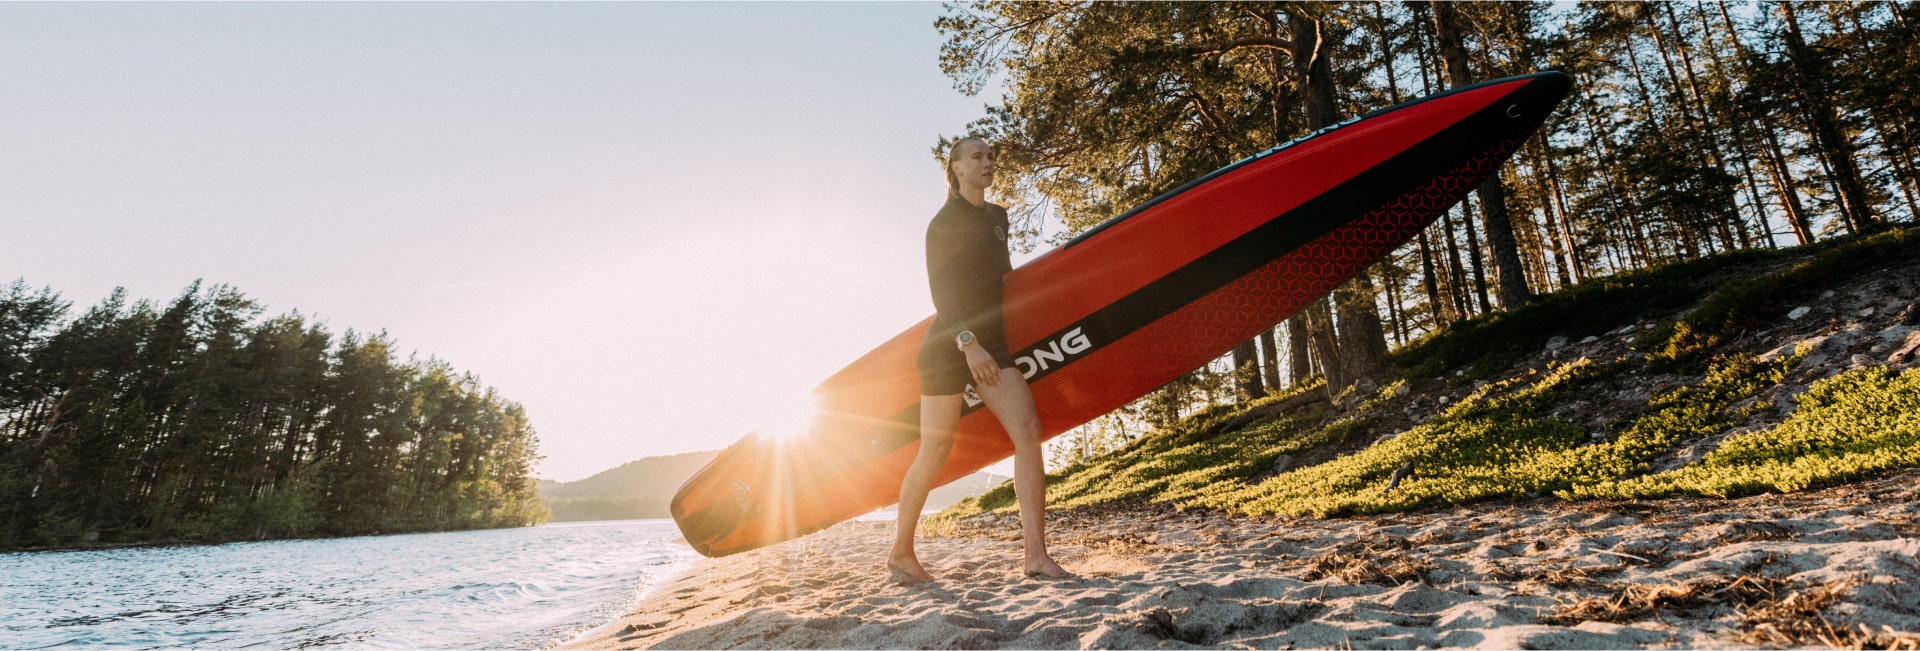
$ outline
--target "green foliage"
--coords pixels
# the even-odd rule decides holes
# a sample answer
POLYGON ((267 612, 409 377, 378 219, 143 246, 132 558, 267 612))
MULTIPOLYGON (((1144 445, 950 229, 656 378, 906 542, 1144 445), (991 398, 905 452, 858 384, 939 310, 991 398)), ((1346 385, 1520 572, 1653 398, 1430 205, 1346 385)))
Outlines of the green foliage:
POLYGON ((1847 482, 1899 467, 1920 465, 1920 372, 1897 373, 1881 366, 1855 370, 1815 383, 1798 400, 1798 408, 1779 427, 1732 436, 1697 463, 1663 473, 1578 487, 1567 496, 1615 499, 1652 498, 1684 493, 1721 497, 1732 497, 1770 491, 1789 492, 1847 482))
POLYGON ((1556 367, 1548 372, 1489 384, 1445 412, 1391 439, 1326 463, 1278 475, 1256 485, 1214 492, 1194 501, 1190 505, 1258 514, 1285 513, 1319 516, 1400 510, 1431 501, 1460 502, 1488 497, 1517 495, 1543 489, 1540 473, 1512 472, 1539 454, 1571 448, 1582 440, 1580 429, 1565 422, 1537 417, 1537 413, 1570 386, 1602 369, 1597 364, 1583 361, 1556 367), (1404 479, 1392 493, 1382 491, 1394 472, 1409 461, 1416 463, 1414 476, 1404 479))
POLYGON ((1701 384, 1662 394, 1650 402, 1648 412, 1616 439, 1590 444, 1579 426, 1538 415, 1584 383, 1616 372, 1619 368, 1583 361, 1557 367, 1546 373, 1488 385, 1456 407, 1388 441, 1336 461, 1278 476, 1250 488, 1219 492, 1191 503, 1195 506, 1259 513, 1311 514, 1320 517, 1343 514, 1394 511, 1435 502, 1460 503, 1481 499, 1537 494, 1617 479, 1641 471, 1646 461, 1683 441, 1714 434, 1733 423, 1725 408, 1778 380, 1795 359, 1759 366, 1750 356, 1739 355, 1720 360, 1701 384), (1415 472, 1390 493, 1383 490, 1393 472, 1408 462, 1415 464, 1415 472))
POLYGON ((191 285, 170 303, 129 302, 121 290, 74 318, 66 317, 67 304, 49 290, 30 292, 18 281, 0 292, 0 515, 0 547, 69 545, 98 537, 102 542, 207 541, 525 525, 545 520, 530 474, 538 442, 522 408, 437 360, 397 361, 386 337, 348 333, 338 338, 296 313, 260 320, 261 307, 231 287, 191 285))
POLYGON ((1908 230, 1888 230, 1868 237, 1840 240, 1824 244, 1819 255, 1779 273, 1730 282, 1672 326, 1651 332, 1635 344, 1636 348, 1653 351, 1648 362, 1653 369, 1690 370, 1726 337, 1766 325, 1768 319, 1785 312, 1785 302, 1903 260, 1920 256, 1920 233, 1908 230))
POLYGON ((1581 337, 1601 334, 1640 319, 1680 309, 1696 301, 1702 291, 1692 283, 1700 277, 1722 269, 1776 256, 1772 252, 1751 251, 1663 265, 1590 280, 1555 293, 1541 296, 1518 309, 1487 314, 1455 324, 1399 348, 1389 358, 1414 377, 1434 377, 1463 366, 1473 377, 1486 377, 1509 368, 1516 360, 1538 351, 1553 336, 1581 337))
MULTIPOLYGON (((1342 418, 1328 422, 1318 410, 1265 413, 1256 410, 1285 397, 1211 410, 1144 437, 1128 449, 1056 472, 1049 477, 1049 504, 1060 508, 1135 500, 1247 513, 1330 516, 1398 511, 1423 505, 1554 493, 1566 498, 1626 495, 1644 485, 1628 478, 1644 472, 1647 462, 1683 443, 1718 434, 1744 420, 1746 413, 1730 407, 1779 382, 1800 357, 1796 354, 1764 365, 1745 353, 1716 358, 1701 382, 1655 395, 1642 416, 1611 440, 1591 440, 1582 427, 1541 414, 1585 388, 1628 369, 1628 362, 1602 363, 1580 360, 1485 385, 1434 417, 1392 438, 1323 463, 1272 474, 1270 468, 1278 457, 1341 446, 1370 423, 1370 414, 1391 400, 1398 385, 1389 386, 1342 418), (1415 469, 1391 491, 1385 490, 1396 471, 1411 462, 1415 469)), ((1801 400, 1807 424, 1784 426, 1762 446, 1737 437, 1722 447, 1723 465, 1799 464, 1776 485, 1808 485, 1915 462, 1917 374, 1893 383, 1885 372, 1846 383, 1824 383, 1801 400), (1889 428, 1880 435, 1834 434, 1838 422, 1889 428), (1839 461, 1803 460, 1828 449, 1844 450, 1839 461)), ((942 518, 1015 508, 1010 483, 946 511, 942 518)), ((1671 485, 1646 483, 1671 493, 1671 485)))

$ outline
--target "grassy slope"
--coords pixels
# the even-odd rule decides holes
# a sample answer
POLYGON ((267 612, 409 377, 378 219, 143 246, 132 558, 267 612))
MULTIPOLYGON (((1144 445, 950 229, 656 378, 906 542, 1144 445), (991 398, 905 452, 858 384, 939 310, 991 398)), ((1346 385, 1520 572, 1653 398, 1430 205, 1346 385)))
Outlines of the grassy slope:
MULTIPOLYGON (((1742 252, 1593 280, 1514 310, 1455 325, 1393 353, 1400 378, 1354 409, 1330 414, 1328 405, 1291 394, 1215 408, 1143 437, 1124 449, 1050 475, 1049 502, 1058 508, 1137 500, 1242 513, 1328 516, 1403 510, 1423 505, 1551 493, 1567 499, 1656 497, 1680 493, 1726 496, 1801 489, 1849 481, 1892 468, 1920 464, 1920 373, 1868 366, 1815 382, 1781 423, 1726 435, 1773 406, 1760 396, 1789 376, 1806 349, 1764 361, 1728 342, 1783 318, 1792 299, 1920 260, 1920 231, 1894 231, 1780 252, 1742 252), (1675 388, 1650 391, 1643 410, 1619 431, 1595 430, 1555 416, 1592 395, 1647 373, 1680 379, 1675 388), (1631 346, 1637 352, 1602 361, 1529 363, 1551 336, 1603 335, 1648 317, 1664 324, 1644 332, 1631 346), (1478 388, 1403 428, 1396 418, 1408 410, 1408 382, 1478 388), (1671 471, 1652 473, 1648 464, 1683 445, 1725 435, 1715 451, 1671 471), (1415 469, 1391 491, 1385 490, 1396 470, 1411 462, 1415 469), (1738 277, 1713 287, 1702 278, 1738 277), (1352 452, 1321 463, 1337 449, 1352 452)), ((948 509, 941 518, 1014 508, 1010 483, 948 509)))

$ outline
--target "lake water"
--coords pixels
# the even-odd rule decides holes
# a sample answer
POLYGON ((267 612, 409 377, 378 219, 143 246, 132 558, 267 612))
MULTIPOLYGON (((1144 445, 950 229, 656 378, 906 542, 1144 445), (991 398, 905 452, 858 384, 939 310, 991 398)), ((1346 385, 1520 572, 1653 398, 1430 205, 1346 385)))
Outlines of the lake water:
POLYGON ((542 648, 561 643, 590 628, 612 621, 699 557, 681 541, 671 519, 608 522, 562 523, 529 528, 331 539, 0 554, 0 648, 111 647, 137 648, 200 647, 289 649, 340 646, 359 648, 542 648))

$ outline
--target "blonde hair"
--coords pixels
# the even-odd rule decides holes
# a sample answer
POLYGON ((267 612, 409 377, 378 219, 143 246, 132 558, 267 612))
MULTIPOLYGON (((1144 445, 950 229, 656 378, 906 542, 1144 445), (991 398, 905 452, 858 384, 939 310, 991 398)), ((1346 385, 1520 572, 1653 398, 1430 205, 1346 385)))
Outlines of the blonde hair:
POLYGON ((949 191, 949 199, 959 196, 959 184, 957 176, 952 165, 957 161, 957 152, 961 145, 970 140, 979 142, 991 149, 991 144, 981 137, 977 136, 965 136, 953 142, 947 149, 944 168, 949 191))

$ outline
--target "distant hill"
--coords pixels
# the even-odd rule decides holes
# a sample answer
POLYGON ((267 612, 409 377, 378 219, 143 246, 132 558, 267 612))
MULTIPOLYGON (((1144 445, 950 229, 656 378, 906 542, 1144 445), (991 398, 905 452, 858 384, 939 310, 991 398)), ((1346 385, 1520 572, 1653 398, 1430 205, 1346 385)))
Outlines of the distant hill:
MULTIPOLYGON (((666 456, 642 458, 574 482, 537 481, 537 491, 551 512, 553 521, 573 521, 660 518, 670 517, 668 503, 681 484, 717 456, 717 450, 666 456)), ((975 473, 933 491, 929 497, 928 508, 939 509, 990 489, 1010 478, 989 473, 975 473)))

